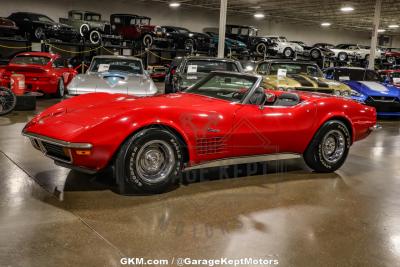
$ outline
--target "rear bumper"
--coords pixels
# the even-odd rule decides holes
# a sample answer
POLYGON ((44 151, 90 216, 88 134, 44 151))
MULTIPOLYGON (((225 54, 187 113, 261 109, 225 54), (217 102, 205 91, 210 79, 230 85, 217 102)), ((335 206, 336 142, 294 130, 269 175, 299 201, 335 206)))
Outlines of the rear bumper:
MULTIPOLYGON (((51 79, 46 81, 32 80, 32 78, 30 78, 25 80, 25 90, 28 91, 33 92, 37 92, 39 91, 48 94, 56 93, 58 84, 57 85, 58 80, 53 80, 51 79)), ((8 79, 0 79, 0 85, 5 87, 10 88, 10 80, 8 79)), ((41 77, 39 78, 44 78, 42 77, 41 77)))

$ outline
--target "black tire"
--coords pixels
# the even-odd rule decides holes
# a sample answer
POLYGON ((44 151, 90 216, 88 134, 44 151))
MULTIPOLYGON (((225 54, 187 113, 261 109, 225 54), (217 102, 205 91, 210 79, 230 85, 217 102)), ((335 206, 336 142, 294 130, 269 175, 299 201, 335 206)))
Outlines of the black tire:
POLYGON ((184 49, 190 51, 195 48, 194 45, 195 44, 194 40, 189 38, 190 39, 186 39, 184 43, 184 49))
POLYGON ((79 32, 80 36, 84 37, 87 36, 90 31, 90 26, 87 24, 82 24, 79 29, 79 32))
POLYGON ((44 29, 41 27, 37 27, 34 31, 34 36, 36 40, 45 40, 46 38, 44 29))
POLYGON ((146 47, 150 48, 153 44, 153 36, 151 34, 147 34, 143 36, 142 41, 143 45, 146 47))
POLYGON ((348 57, 348 55, 346 53, 342 52, 341 51, 338 55, 339 62, 340 61, 342 62, 347 61, 348 57))
POLYGON ((317 172, 327 173, 328 172, 333 172, 340 168, 346 160, 351 143, 351 135, 349 130, 345 124, 340 121, 333 120, 325 123, 318 131, 309 145, 303 156, 306 163, 310 168, 317 172))
POLYGON ((0 87, 0 115, 5 115, 11 112, 15 108, 16 104, 16 95, 9 89, 4 87, 0 87))
POLYGON ((288 48, 285 48, 283 52, 283 56, 286 58, 292 58, 294 56, 294 52, 291 48, 287 47, 288 48))
POLYGON ((259 42, 256 46, 256 48, 255 48, 257 53, 261 55, 263 55, 267 53, 267 46, 266 44, 261 42, 260 44, 259 42))
POLYGON ((96 45, 101 44, 102 40, 100 32, 97 30, 92 30, 89 35, 89 37, 90 43, 96 45))
POLYGON ((315 60, 321 58, 321 53, 318 49, 314 49, 310 51, 310 54, 311 58, 315 60))
POLYGON ((55 94, 55 97, 59 98, 63 98, 65 94, 65 87, 63 78, 60 78, 58 81, 57 86, 57 90, 55 94))
POLYGON ((115 162, 115 176, 121 194, 138 193, 153 194, 165 192, 171 185, 178 182, 181 171, 183 167, 183 154, 182 145, 178 138, 172 133, 166 129, 149 128, 141 131, 128 138, 121 147, 117 155, 115 162), (151 170, 146 170, 146 168, 150 169, 155 166, 160 169, 156 174, 151 174, 151 170), (159 149, 150 146, 160 145, 159 149), (160 159, 169 159, 165 160, 160 163, 160 159))

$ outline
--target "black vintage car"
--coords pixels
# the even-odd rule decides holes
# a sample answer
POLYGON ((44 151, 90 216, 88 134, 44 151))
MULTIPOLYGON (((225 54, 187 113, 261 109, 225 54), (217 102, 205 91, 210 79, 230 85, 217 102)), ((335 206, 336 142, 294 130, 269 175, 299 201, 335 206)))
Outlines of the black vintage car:
POLYGON ((290 41, 290 42, 299 44, 299 45, 303 47, 304 50, 303 55, 307 57, 309 57, 314 60, 316 60, 324 58, 331 58, 335 56, 335 53, 328 48, 327 48, 323 46, 318 46, 318 44, 316 44, 312 46, 307 46, 304 42, 300 41, 290 41))
POLYGON ((47 16, 41 14, 26 12, 17 12, 12 14, 7 18, 12 20, 16 23, 20 30, 20 34, 24 36, 28 39, 38 41, 52 38, 67 42, 74 40, 78 40, 79 36, 78 32, 71 27, 65 24, 57 23, 47 16))
POLYGON ((196 51, 202 51, 209 52, 211 47, 210 48, 211 39, 207 34, 195 32, 192 32, 185 28, 172 26, 162 26, 163 30, 166 32, 167 38, 172 39, 172 44, 173 48, 191 50, 192 48, 196 51))
POLYGON ((256 53, 260 54, 269 53, 270 49, 274 44, 270 39, 266 37, 262 37, 258 36, 258 29, 254 27, 250 26, 230 25, 226 25, 226 37, 231 39, 238 40, 246 44, 248 49, 252 52, 256 52, 256 53))
POLYGON ((19 30, 15 23, 11 20, 5 18, 1 18, 0 16, 0 36, 10 37, 14 37, 18 35, 18 32, 19 30))

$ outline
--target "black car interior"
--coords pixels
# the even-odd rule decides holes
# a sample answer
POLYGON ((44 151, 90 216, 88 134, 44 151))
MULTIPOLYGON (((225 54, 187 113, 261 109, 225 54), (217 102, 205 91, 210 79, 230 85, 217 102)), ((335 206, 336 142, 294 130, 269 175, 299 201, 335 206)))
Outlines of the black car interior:
POLYGON ((255 105, 277 106, 286 106, 284 107, 294 106, 300 103, 302 101, 301 100, 298 94, 294 93, 282 93, 281 95, 277 96, 273 94, 269 93, 265 93, 264 89, 260 87, 253 94, 249 99, 249 103, 255 105))

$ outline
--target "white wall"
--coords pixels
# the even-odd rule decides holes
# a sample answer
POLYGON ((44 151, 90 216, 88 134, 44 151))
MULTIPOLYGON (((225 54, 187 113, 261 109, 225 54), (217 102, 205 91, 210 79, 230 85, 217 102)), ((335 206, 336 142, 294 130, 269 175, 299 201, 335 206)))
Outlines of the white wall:
MULTIPOLYGON (((122 0, 55 0, 51 1, 47 0, 1 0, 0 16, 7 16, 11 13, 17 11, 30 11, 45 14, 58 21, 58 17, 65 17, 68 10, 75 9, 82 9, 94 11, 101 13, 105 19, 109 20, 109 15, 113 13, 131 13, 153 17, 152 23, 160 25, 173 25, 186 27, 194 31, 203 31, 204 27, 218 27, 219 12, 205 9, 180 7, 179 9, 170 9, 167 4, 148 1, 122 0)), ((276 22, 268 19, 260 20, 256 20, 252 17, 248 16, 228 16, 227 21, 231 23, 247 25, 253 25, 260 28, 260 34, 285 36, 290 40, 301 40, 309 44, 320 42, 326 42, 335 44, 345 42, 352 42, 356 43, 369 44, 370 34, 361 32, 327 29, 322 29, 317 22, 315 26, 300 26, 293 22, 276 22)))

